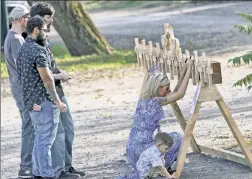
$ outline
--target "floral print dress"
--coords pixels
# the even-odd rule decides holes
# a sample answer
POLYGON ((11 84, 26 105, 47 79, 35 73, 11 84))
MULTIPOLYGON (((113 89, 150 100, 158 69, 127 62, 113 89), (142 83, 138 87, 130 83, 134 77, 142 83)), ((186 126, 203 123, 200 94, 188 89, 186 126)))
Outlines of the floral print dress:
MULTIPOLYGON (((140 100, 138 102, 135 114, 134 116, 133 125, 130 133, 126 151, 127 160, 134 170, 135 172, 131 174, 123 175, 125 176, 116 177, 116 179, 140 179, 137 170, 136 165, 139 158, 142 152, 154 144, 154 133, 156 129, 159 132, 161 132, 160 127, 160 121, 164 116, 164 112, 160 103, 159 97, 155 97, 150 99, 140 100)), ((173 139, 173 145, 165 155, 165 168, 169 168, 176 159, 179 151, 182 139, 181 135, 177 132, 168 133, 173 139)))

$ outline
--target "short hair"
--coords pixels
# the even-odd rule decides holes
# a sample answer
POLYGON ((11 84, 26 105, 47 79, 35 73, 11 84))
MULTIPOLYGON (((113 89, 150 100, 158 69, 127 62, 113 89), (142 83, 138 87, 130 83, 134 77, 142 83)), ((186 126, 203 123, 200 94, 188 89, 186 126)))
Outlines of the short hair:
POLYGON ((50 4, 42 2, 39 2, 33 5, 32 6, 30 10, 30 16, 33 17, 37 15, 40 15, 38 16, 44 17, 46 15, 53 15, 55 11, 53 7, 50 4))
POLYGON ((167 134, 168 133, 162 132, 161 133, 157 133, 155 136, 154 142, 156 143, 154 144, 161 143, 162 143, 168 146, 169 147, 171 147, 173 145, 173 141, 172 137, 167 134))
POLYGON ((46 26, 46 23, 44 19, 40 16, 36 15, 38 16, 35 16, 29 19, 27 23, 26 30, 28 34, 31 34, 34 30, 35 27, 37 27, 40 31, 45 24, 46 26))

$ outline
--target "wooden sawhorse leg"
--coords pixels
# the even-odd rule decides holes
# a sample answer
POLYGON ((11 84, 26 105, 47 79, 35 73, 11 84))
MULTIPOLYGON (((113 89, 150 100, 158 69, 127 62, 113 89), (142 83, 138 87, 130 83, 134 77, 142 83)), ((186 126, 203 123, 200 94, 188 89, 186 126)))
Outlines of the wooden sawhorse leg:
MULTIPOLYGON (((187 124, 187 123, 177 103, 178 102, 173 102, 175 103, 170 104, 177 119, 183 131, 185 132, 185 131, 187 124)), ((192 148, 193 152, 200 153, 201 153, 201 150, 196 141, 193 135, 192 136, 190 142, 190 144, 192 148)))
POLYGON ((236 123, 232 116, 232 115, 229 109, 226 105, 223 99, 219 99, 221 100, 216 100, 216 102, 224 117, 227 123, 235 138, 242 151, 244 155, 247 160, 250 167, 252 170, 252 155, 247 146, 246 145, 245 140, 236 123))
POLYGON ((195 109, 191 117, 188 121, 185 129, 184 136, 183 138, 181 147, 179 153, 177 162, 176 175, 179 178, 181 175, 185 160, 189 145, 189 143, 192 137, 193 132, 198 115, 201 103, 202 102, 197 102, 195 109))

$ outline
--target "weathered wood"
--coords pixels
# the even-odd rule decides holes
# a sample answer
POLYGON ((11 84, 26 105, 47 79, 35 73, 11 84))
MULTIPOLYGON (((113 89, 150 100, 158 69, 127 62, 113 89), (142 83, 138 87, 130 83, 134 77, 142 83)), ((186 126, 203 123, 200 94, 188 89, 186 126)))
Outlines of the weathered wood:
MULTIPOLYGON (((170 105, 172 108, 177 120, 178 120, 179 123, 183 131, 185 131, 186 127, 187 124, 185 119, 177 103, 178 102, 173 102, 175 103, 171 103, 170 105)), ((193 135, 190 141, 190 144, 192 148, 193 151, 197 153, 200 153, 201 152, 199 147, 193 135)))
POLYGON ((199 96, 199 100, 200 102, 213 101, 222 99, 222 97, 217 88, 216 85, 211 86, 213 87, 207 87, 201 88, 201 91, 199 96))
POLYGON ((233 152, 221 149, 214 148, 210 148, 205 146, 199 145, 199 147, 202 153, 204 153, 212 156, 216 156, 232 161, 245 165, 249 166, 248 162, 245 157, 245 156, 238 153, 233 152))
POLYGON ((252 170, 252 155, 250 151, 246 145, 245 142, 245 140, 236 123, 232 116, 232 115, 229 109, 226 105, 223 99, 219 99, 221 100, 216 100, 216 102, 222 113, 227 123, 240 147, 243 153, 247 160, 249 165, 251 168, 252 170))
POLYGON ((193 68, 194 72, 193 79, 193 84, 196 85, 199 81, 199 73, 197 69, 198 65, 198 52, 197 51, 193 51, 193 60, 194 58, 193 63, 193 68))
POLYGON ((143 56, 142 62, 143 68, 146 68, 147 70, 146 56, 146 43, 145 39, 142 39, 141 42, 142 46, 143 56))
POLYGON ((201 103, 202 102, 197 102, 194 112, 189 120, 188 120, 184 134, 184 135, 180 149, 177 162, 176 171, 176 176, 179 178, 181 175, 185 160, 188 149, 189 143, 191 139, 195 125, 198 115, 201 103))
POLYGON ((135 50, 137 57, 138 66, 142 65, 140 64, 139 51, 139 39, 137 38, 135 38, 135 50))
POLYGON ((210 64, 212 71, 212 84, 220 84, 222 83, 222 79, 221 66, 220 62, 212 61, 211 60, 210 64))

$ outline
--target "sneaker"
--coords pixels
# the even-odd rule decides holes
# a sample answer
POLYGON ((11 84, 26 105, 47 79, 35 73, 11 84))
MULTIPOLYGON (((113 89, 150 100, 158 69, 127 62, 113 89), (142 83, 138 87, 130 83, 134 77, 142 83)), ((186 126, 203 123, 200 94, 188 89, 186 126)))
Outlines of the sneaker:
POLYGON ((85 172, 83 171, 78 171, 76 170, 72 167, 71 166, 68 170, 69 173, 74 174, 79 174, 81 176, 85 176, 85 172))
POLYGON ((175 170, 173 170, 169 167, 167 170, 170 175, 171 175, 177 171, 175 170))
POLYGON ((62 171, 59 177, 59 179, 75 179, 80 178, 80 175, 78 174, 74 174, 62 171))
POLYGON ((28 170, 24 171, 23 170, 19 170, 18 177, 22 179, 28 179, 33 178, 32 172, 28 170))

